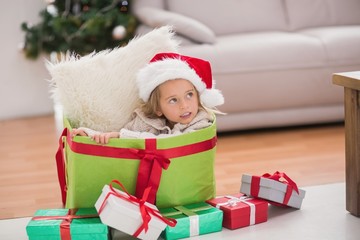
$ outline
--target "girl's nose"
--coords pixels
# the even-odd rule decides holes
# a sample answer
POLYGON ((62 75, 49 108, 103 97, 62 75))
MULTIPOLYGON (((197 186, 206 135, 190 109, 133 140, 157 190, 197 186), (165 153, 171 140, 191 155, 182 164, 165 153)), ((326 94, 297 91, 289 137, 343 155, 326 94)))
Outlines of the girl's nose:
POLYGON ((188 105, 186 102, 187 101, 182 100, 184 101, 181 101, 180 106, 181 109, 186 109, 188 105))

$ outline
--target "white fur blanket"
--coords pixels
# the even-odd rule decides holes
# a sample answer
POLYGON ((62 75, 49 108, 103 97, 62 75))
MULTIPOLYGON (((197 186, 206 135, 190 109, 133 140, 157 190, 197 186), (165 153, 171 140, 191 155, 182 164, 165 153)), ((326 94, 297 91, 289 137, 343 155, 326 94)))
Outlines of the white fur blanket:
POLYGON ((163 52, 176 52, 178 47, 178 42, 174 40, 171 27, 165 26, 154 30, 142 36, 139 36, 130 41, 126 46, 91 54, 78 58, 74 56, 66 57, 55 63, 47 62, 47 68, 51 76, 50 85, 54 101, 62 105, 64 116, 69 119, 73 127, 87 127, 99 131, 119 131, 130 119, 132 113, 139 103, 138 91, 136 85, 135 79, 138 70, 147 64, 156 53, 163 52))

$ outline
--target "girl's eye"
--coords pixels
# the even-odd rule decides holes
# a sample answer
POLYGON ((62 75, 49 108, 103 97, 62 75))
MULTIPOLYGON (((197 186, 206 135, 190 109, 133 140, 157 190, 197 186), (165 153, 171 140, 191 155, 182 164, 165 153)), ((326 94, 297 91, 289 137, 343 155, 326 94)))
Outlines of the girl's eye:
POLYGON ((177 99, 175 98, 173 98, 169 100, 170 105, 171 104, 175 104, 177 101, 177 99))
POLYGON ((194 93, 193 92, 189 92, 186 96, 187 96, 187 98, 191 99, 189 98, 193 97, 194 93))

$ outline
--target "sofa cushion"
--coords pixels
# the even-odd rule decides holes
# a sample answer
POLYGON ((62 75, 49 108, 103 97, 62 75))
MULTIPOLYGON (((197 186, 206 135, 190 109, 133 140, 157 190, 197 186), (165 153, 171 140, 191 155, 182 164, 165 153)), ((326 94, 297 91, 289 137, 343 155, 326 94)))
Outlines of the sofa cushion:
POLYGON ((139 9, 146 6, 147 7, 152 7, 160 9, 164 9, 165 7, 165 0, 134 0, 132 1, 131 2, 130 9, 136 12, 138 8, 139 9))
POLYGON ((344 1, 338 0, 286 0, 285 2, 290 28, 291 30, 295 30, 314 27, 329 26, 339 25, 356 24, 360 23, 360 0, 346 0, 346 4, 344 4, 344 1))
POLYGON ((209 27, 214 31, 216 35, 221 35, 245 32, 275 30, 283 30, 287 29, 287 25, 282 0, 253 0, 249 1, 239 0, 226 1, 194 0, 166 0, 166 5, 168 10, 174 12, 196 19, 209 27))
POLYGON ((327 64, 332 66, 335 65, 337 66, 353 64, 360 64, 360 26, 336 26, 332 27, 327 27, 321 28, 307 29, 300 32, 309 36, 318 38, 321 42, 326 52, 327 59, 328 63, 327 64))
POLYGON ((216 39, 214 32, 206 26, 200 22, 192 18, 187 17, 183 15, 160 9, 148 7, 144 7, 136 10, 136 15, 141 22, 152 28, 156 28, 167 25, 172 25, 177 34, 179 34, 194 41, 201 43, 215 43, 216 39))
MULTIPOLYGON (((175 34, 174 37, 174 42, 175 40, 178 44, 179 45, 181 44, 182 46, 187 45, 194 45, 195 42, 189 39, 177 34, 175 34)), ((151 32, 154 28, 148 26, 144 24, 140 24, 136 29, 135 34, 137 36, 145 35, 147 33, 151 32)))
POLYGON ((279 32, 263 32, 261 33, 253 33, 233 35, 218 37, 217 43, 213 45, 196 46, 181 46, 180 51, 185 54, 190 54, 207 59, 212 62, 213 70, 214 74, 223 73, 245 72, 269 70, 277 70, 301 68, 307 68, 320 67, 324 66, 326 59, 326 55, 323 47, 321 41, 317 38, 305 35, 295 33, 279 32))
POLYGON ((358 0, 328 0, 331 14, 333 17, 333 25, 352 25, 356 24, 359 25, 360 23, 360 1, 358 0))
POLYGON ((337 87, 332 84, 331 79, 333 72, 329 69, 325 67, 324 68, 286 69, 275 71, 270 70, 266 71, 248 72, 228 74, 213 74, 217 84, 217 88, 221 90, 227 103, 219 107, 220 110, 228 114, 239 113, 252 112, 271 111, 277 109, 286 109, 305 108, 317 106, 343 105, 343 89, 337 87))

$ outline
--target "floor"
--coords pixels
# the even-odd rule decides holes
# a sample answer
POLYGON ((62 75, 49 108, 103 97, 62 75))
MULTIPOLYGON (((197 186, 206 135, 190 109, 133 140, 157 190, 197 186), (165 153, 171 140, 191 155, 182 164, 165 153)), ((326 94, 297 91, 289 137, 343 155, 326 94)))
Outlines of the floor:
MULTIPOLYGON (((278 240, 282 239, 303 240, 311 239, 322 240, 358 240, 360 235, 360 219, 348 213, 345 209, 345 183, 335 183, 316 186, 305 187, 301 188, 307 191, 300 210, 270 206, 268 214, 268 221, 263 223, 235 230, 230 230, 223 228, 224 231, 190 238, 195 240, 198 239, 215 240, 222 239, 244 239, 248 240, 259 239, 278 240)), ((12 219, 0 220, 0 239, 5 240, 22 240, 27 239, 26 230, 26 226, 30 219, 29 217, 12 219)), ((129 239, 127 236, 120 239, 129 239)))

